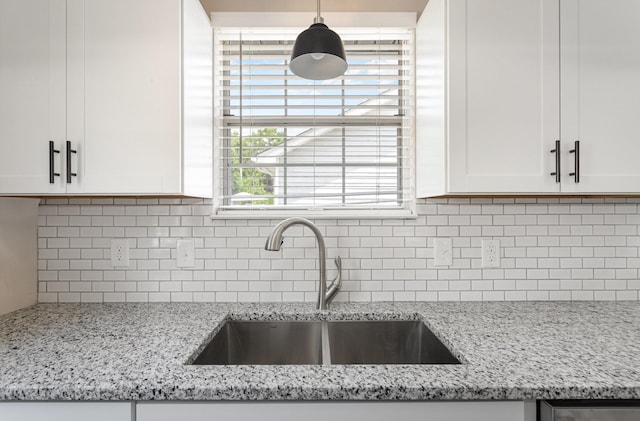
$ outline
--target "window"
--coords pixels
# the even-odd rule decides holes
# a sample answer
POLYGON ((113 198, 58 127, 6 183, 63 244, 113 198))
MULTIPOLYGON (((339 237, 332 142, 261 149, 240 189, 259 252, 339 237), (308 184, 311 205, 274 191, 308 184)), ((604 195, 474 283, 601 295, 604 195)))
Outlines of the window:
POLYGON ((237 29, 224 28, 215 30, 215 138, 216 148, 214 213, 225 215, 260 213, 263 217, 266 211, 309 211, 321 213, 381 216, 385 214, 410 215, 413 210, 413 29, 337 29, 345 45, 349 68, 343 77, 325 81, 312 81, 299 78, 288 70, 289 55, 299 30, 237 29))

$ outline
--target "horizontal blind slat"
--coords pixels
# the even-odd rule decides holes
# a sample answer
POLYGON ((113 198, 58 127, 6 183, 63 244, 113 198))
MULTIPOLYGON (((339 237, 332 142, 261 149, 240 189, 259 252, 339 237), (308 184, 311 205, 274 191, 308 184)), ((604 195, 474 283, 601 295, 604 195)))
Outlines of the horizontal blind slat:
MULTIPOLYGON (((326 94, 322 95, 301 95, 291 94, 290 90, 286 90, 287 98, 292 98, 296 100, 323 101, 330 99, 336 99, 341 100, 343 99, 350 102, 354 100, 359 100, 364 101, 371 98, 371 96, 351 94, 341 95, 330 95, 326 94)), ((266 94, 262 95, 259 94, 255 95, 242 95, 243 101, 265 100, 269 99, 284 100, 283 95, 276 95, 266 94)), ((405 99, 400 95, 385 95, 384 98, 388 100, 396 100, 405 99)), ((236 94, 237 95, 227 95, 227 99, 232 100, 238 100, 241 96, 236 94)))
MULTIPOLYGON (((350 54, 347 59, 347 62, 351 65, 362 65, 358 63, 364 61, 379 60, 381 59, 380 55, 367 52, 353 52, 345 51, 345 55, 350 54)), ((256 54, 253 56, 257 59, 268 61, 274 61, 289 62, 290 58, 290 51, 278 54, 276 53, 267 54, 267 53, 256 54)), ((410 64, 411 51, 398 50, 397 53, 402 53, 402 57, 397 57, 396 54, 389 54, 384 57, 384 61, 392 61, 398 64, 410 64)), ((220 57, 219 57, 217 69, 221 69, 228 65, 229 67, 231 61, 236 61, 240 59, 240 54, 237 50, 236 52, 229 52, 220 57)), ((235 64, 233 67, 237 68, 235 64)))
MULTIPOLYGON (((341 85, 337 84, 321 86, 306 85, 300 84, 292 85, 294 84, 272 84, 268 85, 257 85, 251 86, 251 91, 270 90, 282 90, 286 88, 290 90, 299 89, 329 90, 341 89, 341 85)), ((411 91, 404 86, 390 85, 384 85, 368 83, 364 84, 353 85, 349 85, 347 90, 352 91, 363 90, 382 89, 405 93, 409 95, 411 91)), ((241 88, 237 85, 229 85, 225 86, 221 86, 220 89, 221 93, 232 91, 237 91, 241 88)))
MULTIPOLYGON (((376 80, 380 82, 376 86, 384 85, 384 82, 399 82, 412 80, 409 75, 397 77, 392 77, 389 75, 358 75, 351 78, 348 74, 344 76, 336 78, 335 81, 344 81, 348 84, 350 80, 354 83, 361 80, 376 80)), ((274 75, 253 75, 249 77, 244 77, 245 84, 249 82, 260 81, 276 80, 279 81, 300 81, 299 77, 294 75, 289 74, 278 77, 274 75)), ((240 81, 240 75, 230 75, 225 77, 225 81, 240 81)))
MULTIPOLYGON (((250 41, 224 41, 221 45, 219 49, 222 53, 230 52, 239 54, 240 50, 248 55, 252 53, 256 54, 260 54, 265 52, 270 53, 276 52, 285 55, 290 54, 294 44, 293 40, 277 42, 273 42, 265 40, 260 42, 250 41)), ((411 51, 410 44, 404 41, 394 43, 383 39, 376 42, 365 42, 358 44, 343 41, 345 52, 374 52, 384 54, 388 52, 405 51, 411 51)))
MULTIPOLYGON (((247 127, 291 127, 300 127, 300 124, 309 123, 307 127, 333 127, 337 128, 350 127, 371 127, 371 119, 364 119, 351 116, 340 117, 338 120, 336 117, 327 118, 321 117, 311 118, 307 116, 287 116, 284 119, 282 116, 266 117, 263 116, 257 117, 246 117, 242 120, 242 124, 247 127)), ((400 127, 404 117, 390 116, 381 116, 375 120, 378 122, 377 127, 400 127)), ((224 116, 224 125, 231 127, 238 127, 240 124, 240 116, 224 116)))

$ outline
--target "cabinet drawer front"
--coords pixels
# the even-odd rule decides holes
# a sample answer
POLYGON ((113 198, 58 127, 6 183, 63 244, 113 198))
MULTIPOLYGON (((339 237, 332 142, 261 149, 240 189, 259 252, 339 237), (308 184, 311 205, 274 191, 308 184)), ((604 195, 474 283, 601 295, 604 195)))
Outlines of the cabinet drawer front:
POLYGON ((211 421, 215 420, 252 421, 258 419, 264 421, 327 421, 349 421, 361 419, 372 421, 404 420, 443 421, 524 421, 525 402, 377 402, 210 402, 188 403, 138 403, 136 421, 171 421, 179 419, 185 421, 211 421))
POLYGON ((42 420, 53 421, 132 421, 132 403, 126 402, 0 402, 0 421, 38 421, 42 420))

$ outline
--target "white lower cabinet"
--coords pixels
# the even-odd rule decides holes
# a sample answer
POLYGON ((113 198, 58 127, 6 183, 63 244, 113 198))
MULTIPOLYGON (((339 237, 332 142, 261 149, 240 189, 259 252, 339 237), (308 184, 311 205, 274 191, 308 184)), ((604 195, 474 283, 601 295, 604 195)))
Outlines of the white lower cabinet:
POLYGON ((133 412, 133 403, 129 402, 0 402, 0 421, 84 421, 88 420, 95 421, 131 421, 133 412))
POLYGON ((237 421, 298 421, 303 419, 307 421, 349 421, 363 419, 370 421, 407 420, 438 421, 525 421, 535 420, 535 412, 525 411, 531 406, 523 401, 496 402, 458 402, 449 402, 194 402, 190 403, 176 402, 167 403, 145 402, 138 403, 136 407, 136 421, 214 421, 230 420, 237 421))
POLYGON ((370 421, 406 420, 435 421, 535 421, 535 401, 454 401, 432 402, 382 402, 378 401, 358 402, 347 401, 309 402, 203 402, 0 402, 0 421, 86 421, 221 421, 225 420, 240 421, 298 421, 302 419, 306 421, 349 421, 363 419, 370 421))

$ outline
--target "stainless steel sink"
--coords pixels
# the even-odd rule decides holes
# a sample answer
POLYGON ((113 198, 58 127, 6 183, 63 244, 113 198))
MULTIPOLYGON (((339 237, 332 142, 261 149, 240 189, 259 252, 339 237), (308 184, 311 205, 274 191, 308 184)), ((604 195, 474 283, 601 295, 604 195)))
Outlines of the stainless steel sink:
POLYGON ((331 352, 331 363, 336 364, 456 364, 460 363, 432 332, 421 321, 337 321, 328 323, 329 341, 331 352))
POLYGON ((422 322, 414 320, 388 321, 227 321, 194 361, 194 365, 257 365, 334 364, 459 364, 460 362, 422 322))
POLYGON ((287 365, 322 364, 321 327, 321 321, 227 321, 195 360, 192 364, 201 365, 287 365))

